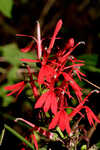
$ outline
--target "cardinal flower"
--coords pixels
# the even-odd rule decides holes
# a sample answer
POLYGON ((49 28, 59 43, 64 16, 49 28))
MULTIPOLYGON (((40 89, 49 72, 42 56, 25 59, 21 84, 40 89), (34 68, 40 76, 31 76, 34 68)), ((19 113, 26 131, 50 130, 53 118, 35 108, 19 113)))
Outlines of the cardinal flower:
POLYGON ((41 69, 40 70, 38 77, 38 82, 39 84, 43 84, 45 80, 48 82, 50 82, 56 73, 54 69, 50 66, 48 65, 43 65, 41 69))
POLYGON ((58 125, 63 132, 66 128, 66 130, 69 135, 71 131, 70 124, 70 118, 68 114, 63 110, 65 109, 62 109, 56 113, 49 126, 49 130, 50 129, 54 128, 58 125))
MULTIPOLYGON (((94 123, 93 120, 94 120, 98 123, 100 123, 100 121, 90 108, 88 106, 84 106, 84 108, 85 108, 88 120, 91 126, 95 124, 94 123)), ((95 127, 95 126, 94 125, 94 127, 95 127)))
POLYGON ((57 102, 55 93, 51 90, 50 90, 48 91, 43 94, 42 95, 37 101, 35 105, 35 108, 39 108, 43 107, 45 113, 46 112, 47 112, 50 108, 53 114, 56 114, 57 110, 57 102))
POLYGON ((82 94, 81 89, 78 84, 77 84, 73 78, 70 78, 72 77, 68 74, 64 72, 62 73, 66 81, 69 82, 70 87, 71 86, 75 93, 80 103, 82 100, 82 94))
POLYGON ((6 95, 9 96, 15 93, 17 93, 16 97, 16 99, 23 90, 26 84, 24 81, 22 81, 16 84, 10 85, 3 88, 6 90, 12 91, 8 94, 6 95))

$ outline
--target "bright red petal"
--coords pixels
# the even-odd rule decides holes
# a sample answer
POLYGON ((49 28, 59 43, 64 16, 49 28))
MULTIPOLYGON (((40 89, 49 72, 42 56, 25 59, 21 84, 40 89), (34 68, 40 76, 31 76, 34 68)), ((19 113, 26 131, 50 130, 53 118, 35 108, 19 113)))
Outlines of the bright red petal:
POLYGON ((49 126, 49 130, 50 129, 54 128, 57 124, 60 118, 60 111, 56 113, 56 114, 52 120, 49 126))
POLYGON ((49 93, 49 91, 45 92, 47 93, 42 94, 42 95, 37 101, 35 105, 35 108, 39 108, 42 107, 46 100, 49 93))
POLYGON ((66 130, 68 134, 69 136, 71 132, 70 124, 69 120, 67 120, 66 125, 66 130))
POLYGON ((22 59, 19 60, 21 61, 34 63, 35 62, 41 62, 39 60, 35 60, 24 58, 22 59))
POLYGON ((26 52, 30 51, 33 45, 33 42, 31 42, 31 44, 26 47, 21 49, 21 52, 27 53, 26 52))
POLYGON ((53 114, 56 114, 57 112, 57 103, 56 94, 55 96, 54 92, 52 92, 52 97, 51 95, 52 100, 51 105, 51 110, 53 114))
POLYGON ((51 53, 51 49, 52 49, 57 35, 62 26, 62 20, 59 20, 54 31, 54 33, 51 39, 49 47, 47 51, 49 55, 51 53))
POLYGON ((19 83, 8 86, 4 87, 5 90, 9 90, 18 89, 23 85, 24 85, 24 81, 23 81, 19 82, 19 83))
POLYGON ((52 98, 51 92, 49 92, 44 105, 44 112, 47 112, 49 109, 51 104, 52 98))
POLYGON ((64 131, 66 127, 66 112, 65 111, 61 111, 60 116, 59 122, 59 126, 62 131, 64 131))

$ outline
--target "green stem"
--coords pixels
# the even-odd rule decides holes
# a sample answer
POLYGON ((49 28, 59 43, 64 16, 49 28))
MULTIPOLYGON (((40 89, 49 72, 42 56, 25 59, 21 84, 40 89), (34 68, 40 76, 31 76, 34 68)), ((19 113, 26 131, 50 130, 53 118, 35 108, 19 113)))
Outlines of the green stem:
POLYGON ((26 144, 27 144, 27 146, 31 148, 33 150, 34 150, 34 146, 29 142, 22 136, 13 129, 7 125, 6 124, 4 125, 5 129, 6 129, 14 135, 19 139, 26 144))
POLYGON ((64 138, 64 136, 62 132, 59 127, 56 127, 56 129, 62 138, 64 138))

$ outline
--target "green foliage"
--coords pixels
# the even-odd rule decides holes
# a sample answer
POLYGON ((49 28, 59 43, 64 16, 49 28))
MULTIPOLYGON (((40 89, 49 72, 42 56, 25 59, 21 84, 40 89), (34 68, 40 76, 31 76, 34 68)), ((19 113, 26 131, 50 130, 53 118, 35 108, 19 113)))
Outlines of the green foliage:
MULTIPOLYGON (((4 90, 4 86, 14 84, 14 82, 19 79, 19 78, 17 74, 17 70, 18 72, 19 66, 23 63, 19 60, 22 58, 26 58, 35 59, 36 55, 35 52, 33 57, 33 55, 30 51, 30 53, 24 53, 20 52, 20 51, 16 43, 11 43, 13 44, 9 44, 2 46, 0 46, 0 53, 2 57, 3 57, 5 62, 7 62, 12 66, 10 70, 7 71, 4 67, 3 69, 1 65, 0 70, 1 73, 5 73, 7 75, 7 79, 8 81, 6 85, 5 84, 2 86, 0 86, 0 95, 3 100, 2 103, 3 108, 4 107, 6 107, 15 100, 13 98, 12 96, 8 97, 6 96, 7 92, 7 91, 4 90)), ((33 66, 36 67, 35 62, 34 64, 32 63, 33 66)))
POLYGON ((0 95, 2 98, 3 99, 2 104, 3 107, 6 107, 15 100, 14 99, 11 95, 10 97, 8 96, 7 98, 6 93, 7 95, 6 90, 5 92, 3 85, 0 89, 0 95))
POLYGON ((97 141, 99 142, 95 145, 99 148, 97 149, 100 149, 100 141, 97 141))
POLYGON ((84 69, 82 70, 93 72, 100 73, 100 68, 96 68, 98 67, 96 66, 98 62, 99 57, 98 56, 97 54, 90 54, 92 55, 88 54, 82 54, 84 55, 80 55, 79 58, 80 59, 85 61, 85 66, 81 67, 84 69))
POLYGON ((13 5, 13 0, 0 0, 0 11, 6 16, 10 18, 11 18, 12 14, 11 13, 13 5))

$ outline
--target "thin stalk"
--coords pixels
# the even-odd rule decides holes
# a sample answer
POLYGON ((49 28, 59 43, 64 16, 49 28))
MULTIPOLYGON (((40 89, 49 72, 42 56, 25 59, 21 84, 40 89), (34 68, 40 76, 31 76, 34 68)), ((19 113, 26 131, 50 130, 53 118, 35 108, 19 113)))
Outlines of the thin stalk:
POLYGON ((30 148, 33 150, 34 150, 34 146, 22 136, 13 129, 6 124, 4 126, 6 130, 7 130, 17 137, 17 138, 23 142, 30 148))
POLYGON ((82 77, 81 77, 84 81, 90 84, 96 88, 100 90, 100 87, 86 79, 82 77))

